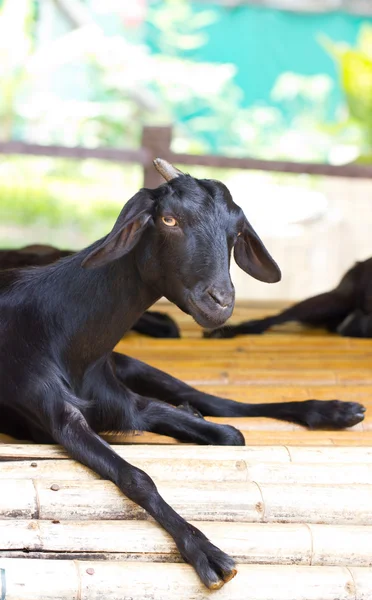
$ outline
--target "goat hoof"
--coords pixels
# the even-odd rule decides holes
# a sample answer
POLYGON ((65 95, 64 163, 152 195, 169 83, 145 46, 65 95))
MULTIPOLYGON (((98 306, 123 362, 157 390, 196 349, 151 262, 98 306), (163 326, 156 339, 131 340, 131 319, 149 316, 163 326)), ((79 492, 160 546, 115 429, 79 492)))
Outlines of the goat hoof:
POLYGON ((218 429, 217 435, 217 439, 212 442, 215 445, 238 446, 245 446, 245 439, 243 434, 239 430, 232 426, 228 425, 220 425, 218 429))
POLYGON ((351 427, 357 424, 363 420, 365 416, 366 408, 361 404, 354 402, 347 402, 336 400, 325 401, 313 400, 306 401, 307 409, 305 415, 304 424, 313 429, 341 429, 351 427))
POLYGON ((209 590, 218 590, 226 583, 233 579, 237 573, 234 560, 229 556, 211 543, 200 531, 193 527, 191 527, 190 535, 187 536, 182 545, 181 553, 186 562, 190 563, 195 569, 199 577, 209 590))

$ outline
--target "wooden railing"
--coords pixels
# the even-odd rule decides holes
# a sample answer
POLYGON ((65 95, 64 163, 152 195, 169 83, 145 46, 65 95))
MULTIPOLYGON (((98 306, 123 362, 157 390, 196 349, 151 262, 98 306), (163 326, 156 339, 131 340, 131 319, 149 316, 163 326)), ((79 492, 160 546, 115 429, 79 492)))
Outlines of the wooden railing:
POLYGON ((153 158, 160 157, 179 165, 197 165, 209 167, 276 172, 317 175, 333 177, 358 178, 372 178, 372 165, 362 165, 350 164, 338 166, 319 163, 311 163, 231 157, 215 155, 196 155, 175 153, 171 150, 172 134, 172 127, 143 127, 141 148, 136 150, 131 149, 70 147, 53 145, 43 145, 12 141, 0 143, 0 154, 10 154, 82 159, 92 158, 122 163, 135 163, 143 166, 143 178, 144 186, 150 188, 157 187, 163 180, 152 165, 153 158))

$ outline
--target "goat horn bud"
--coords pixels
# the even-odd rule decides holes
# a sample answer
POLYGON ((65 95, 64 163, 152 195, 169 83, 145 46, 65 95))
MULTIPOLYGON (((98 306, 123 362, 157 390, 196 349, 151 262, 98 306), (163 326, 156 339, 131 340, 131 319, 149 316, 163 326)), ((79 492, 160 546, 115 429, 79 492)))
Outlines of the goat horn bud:
POLYGON ((156 169, 164 178, 168 182, 182 174, 182 172, 172 165, 165 160, 160 158, 156 158, 153 162, 156 169))

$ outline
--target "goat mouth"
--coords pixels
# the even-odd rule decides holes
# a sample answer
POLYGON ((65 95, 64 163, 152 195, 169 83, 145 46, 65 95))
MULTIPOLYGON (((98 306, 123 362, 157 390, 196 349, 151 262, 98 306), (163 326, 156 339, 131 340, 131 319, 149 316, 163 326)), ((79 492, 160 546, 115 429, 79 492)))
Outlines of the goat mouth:
POLYGON ((226 321, 231 315, 233 307, 227 309, 220 307, 219 310, 216 306, 213 310, 207 308, 202 305, 205 303, 201 303, 201 305, 195 301, 191 295, 188 298, 189 311, 191 315, 198 324, 203 327, 210 328, 214 328, 223 325, 226 321))

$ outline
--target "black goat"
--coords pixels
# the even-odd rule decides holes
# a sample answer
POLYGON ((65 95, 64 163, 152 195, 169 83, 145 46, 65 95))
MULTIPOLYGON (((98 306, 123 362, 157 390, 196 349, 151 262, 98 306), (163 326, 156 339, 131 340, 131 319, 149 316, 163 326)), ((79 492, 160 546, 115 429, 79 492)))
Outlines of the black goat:
POLYGON ((372 338, 372 258, 365 261, 356 263, 343 277, 338 285, 334 290, 312 297, 292 306, 278 314, 261 319, 243 322, 237 325, 230 325, 208 332, 204 332, 204 337, 211 338, 229 338, 245 334, 261 334, 271 327, 288 322, 298 322, 305 325, 324 328, 331 332, 336 332, 343 336, 361 338, 372 338))
POLYGON ((139 361, 111 351, 118 341, 148 307, 163 295, 191 315, 203 327, 221 326, 231 314, 234 306, 234 291, 229 272, 230 255, 233 247, 236 262, 245 272, 262 281, 273 282, 280 280, 280 270, 223 184, 212 180, 197 180, 181 173, 163 160, 154 162, 168 182, 154 190, 141 189, 123 208, 111 232, 85 250, 45 267, 3 271, 0 276, 0 430, 16 437, 61 444, 73 458, 88 466, 104 478, 113 481, 125 495, 141 506, 170 533, 185 561, 192 565, 206 586, 216 590, 236 574, 233 560, 210 542, 201 532, 178 515, 162 498, 150 477, 118 456, 98 434, 103 431, 143 430, 176 437, 179 441, 203 444, 244 445, 244 436, 234 427, 206 421, 198 415, 227 416, 271 416, 315 427, 345 427, 363 420, 363 406, 353 403, 312 401, 257 405, 244 404, 200 392, 170 376, 139 361), (189 410, 176 410, 178 405, 184 405, 189 410))
MULTIPOLYGON (((52 246, 38 244, 29 246, 16 250, 12 249, 8 250, 0 250, 0 270, 15 268, 22 268, 32 266, 43 266, 54 263, 61 258, 68 256, 72 256, 74 252, 70 250, 60 250, 52 246)), ((156 338, 180 338, 180 332, 176 323, 167 315, 159 312, 151 311, 146 311, 131 328, 133 330, 145 335, 156 338)))

